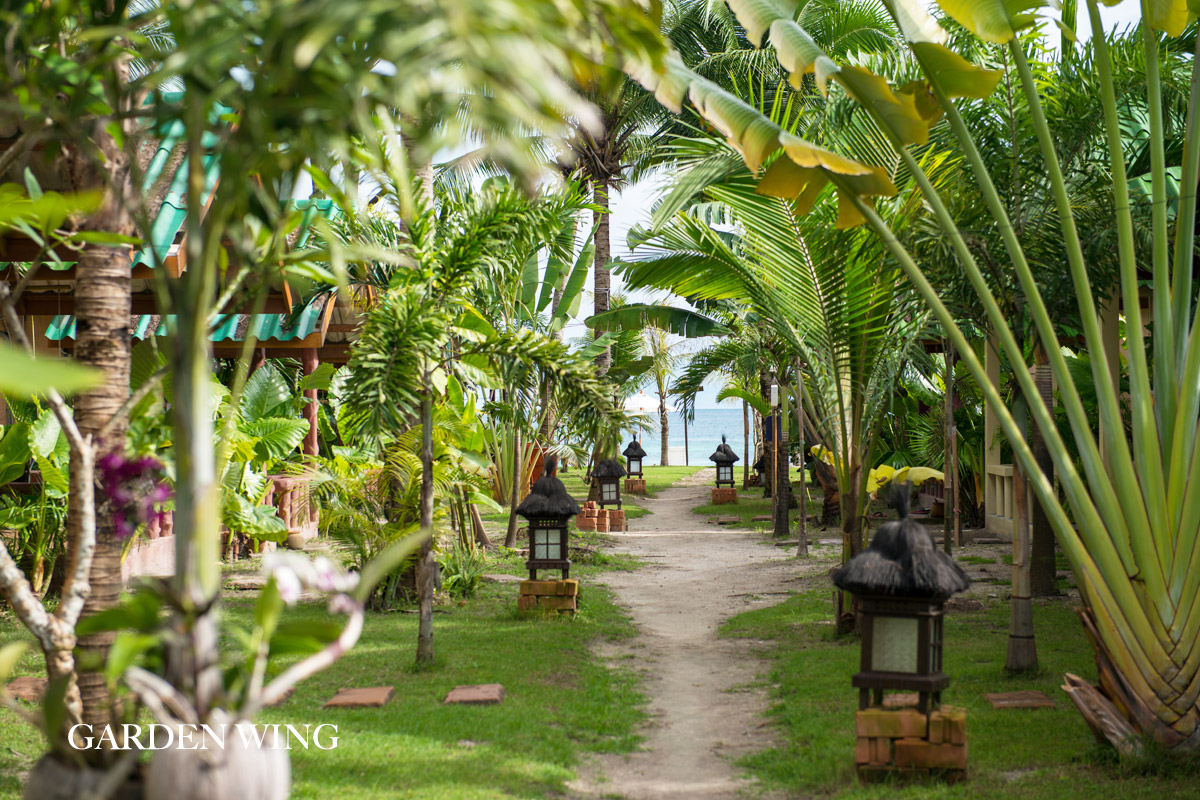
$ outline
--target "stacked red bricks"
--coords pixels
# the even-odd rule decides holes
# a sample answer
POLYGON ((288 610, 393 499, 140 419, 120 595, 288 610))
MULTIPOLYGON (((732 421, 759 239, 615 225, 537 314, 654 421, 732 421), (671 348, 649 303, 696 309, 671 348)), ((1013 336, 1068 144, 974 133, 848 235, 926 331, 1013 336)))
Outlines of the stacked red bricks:
POLYGON ((646 479, 626 478, 624 485, 624 490, 626 493, 639 494, 646 494, 646 479))
POLYGON ((856 762, 859 775, 863 780, 897 774, 912 776, 938 775, 952 782, 965 779, 967 763, 966 709, 943 706, 926 716, 913 708, 898 709, 872 708, 856 712, 856 762))
POLYGON ((577 611, 580 594, 579 581, 572 579, 566 580, 525 580, 520 583, 520 595, 518 599, 518 611, 523 612, 539 612, 572 615, 577 611))
POLYGON ((624 509, 605 509, 597 508, 595 501, 586 501, 576 519, 577 530, 592 530, 600 532, 622 532, 628 530, 624 509))
POLYGON ((730 504, 736 504, 738 501, 738 494, 736 488, 730 487, 715 487, 711 489, 711 503, 715 505, 730 504))

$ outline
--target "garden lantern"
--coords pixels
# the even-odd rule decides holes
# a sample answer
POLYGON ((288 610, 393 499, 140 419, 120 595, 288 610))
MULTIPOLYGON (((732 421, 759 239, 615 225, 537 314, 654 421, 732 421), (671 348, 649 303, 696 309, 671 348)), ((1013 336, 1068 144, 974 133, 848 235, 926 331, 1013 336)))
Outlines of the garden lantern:
POLYGON ((943 604, 947 598, 969 587, 969 579, 957 563, 937 548, 925 527, 907 517, 910 485, 895 486, 891 505, 900 511, 900 519, 882 525, 868 548, 853 558, 832 577, 836 586, 860 598, 862 644, 860 670, 852 679, 852 685, 859 689, 859 709, 881 704, 885 689, 919 693, 918 711, 924 714, 940 702, 940 692, 949 685, 949 678, 942 670, 943 604))
POLYGON ((716 465, 716 486, 720 487, 726 484, 730 487, 734 487, 733 464, 738 461, 739 457, 726 442, 726 438, 722 434, 722 441, 710 458, 716 465))
POLYGON ((619 510, 622 506, 620 494, 620 480, 627 474, 617 458, 599 460, 593 471, 593 477, 599 483, 600 495, 598 503, 601 508, 614 504, 619 510))
POLYGON ((546 456, 543 475, 532 487, 530 493, 516 509, 516 513, 527 520, 529 531, 529 556, 526 565, 530 572, 530 580, 537 580, 537 569, 559 569, 564 580, 569 577, 568 529, 570 518, 578 514, 580 509, 577 503, 567 492, 562 482, 556 476, 557 456, 546 456))
POLYGON ((627 469, 630 477, 643 478, 643 473, 642 462, 647 454, 635 437, 621 454, 627 459, 627 469))

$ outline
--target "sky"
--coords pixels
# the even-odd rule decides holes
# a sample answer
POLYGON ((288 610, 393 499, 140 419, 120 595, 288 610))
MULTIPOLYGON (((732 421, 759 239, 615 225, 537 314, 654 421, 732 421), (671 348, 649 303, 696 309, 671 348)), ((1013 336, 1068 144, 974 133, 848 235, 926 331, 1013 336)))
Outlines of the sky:
MULTIPOLYGON (((611 204, 612 213, 611 230, 612 253, 614 258, 628 258, 630 253, 626 245, 628 231, 634 225, 647 222, 655 201, 662 191, 668 180, 665 176, 656 176, 629 187, 620 193, 613 193, 611 204)), ((1120 30, 1136 23, 1140 16, 1139 0, 1125 0, 1116 6, 1099 8, 1101 17, 1108 31, 1120 30)), ((696 402, 697 409, 737 406, 739 401, 731 400, 717 404, 716 397, 723 385, 714 376, 696 402)), ((1077 35, 1081 42, 1090 38, 1091 32, 1086 0, 1080 0, 1078 6, 1077 35)), ((590 292, 583 299, 578 319, 584 320, 593 313, 592 298, 590 292)), ((567 327, 567 337, 581 335, 584 326, 579 322, 567 327)), ((662 296, 640 295, 628 297, 631 302, 650 302, 662 296)), ((702 347, 703 339, 695 342, 682 342, 681 349, 686 351, 702 347)), ((613 276, 613 293, 621 293, 620 278, 613 276)), ((589 276, 587 286, 593 286, 593 276, 589 276)), ((677 305, 683 302, 677 299, 672 304, 677 305)), ((1051 36, 1056 43, 1058 36, 1051 36)))

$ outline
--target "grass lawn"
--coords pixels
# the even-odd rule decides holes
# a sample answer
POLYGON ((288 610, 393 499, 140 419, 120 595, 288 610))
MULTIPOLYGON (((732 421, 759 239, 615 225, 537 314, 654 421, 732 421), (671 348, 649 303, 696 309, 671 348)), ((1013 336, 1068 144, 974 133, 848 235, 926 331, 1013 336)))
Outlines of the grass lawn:
POLYGON ((850 686, 850 676, 859 669, 859 639, 834 637, 832 590, 819 589, 791 597, 781 605, 740 614, 724 626, 722 635, 773 641, 773 717, 779 726, 780 747, 743 758, 742 765, 770 786, 783 788, 791 795, 883 800, 894 798, 1030 798, 1094 800, 1098 798, 1194 798, 1200 795, 1200 763, 1187 768, 1157 760, 1135 765, 1118 765, 1102 750, 1060 686, 1062 673, 1070 671, 1094 681, 1093 655, 1068 601, 1057 600, 1034 605, 1040 671, 1035 675, 1009 676, 1004 672, 1009 612, 1007 603, 993 603, 979 612, 955 612, 946 620, 945 664, 952 681, 943 702, 968 708, 969 780, 955 787, 929 783, 859 785, 854 772, 854 717, 858 692, 850 686), (1056 710, 993 710, 981 693, 1039 689, 1059 703, 1056 710))
MULTIPOLYGON (((421 671, 414 670, 417 616, 405 613, 370 614, 359 644, 334 666, 298 686, 295 694, 280 706, 263 712, 259 723, 336 723, 340 742, 335 750, 292 750, 293 798, 336 800, 340 798, 426 798, 430 800, 544 798, 562 790, 584 752, 628 752, 637 746, 636 728, 643 718, 642 699, 633 670, 608 668, 590 652, 596 639, 616 640, 632 634, 632 627, 603 589, 588 582, 602 568, 627 567, 631 561, 601 558, 602 566, 579 564, 572 571, 585 585, 582 611, 574 618, 521 619, 516 612, 516 585, 486 583, 474 599, 439 606, 434 618, 436 665, 421 671), (324 710, 320 706, 342 687, 393 685, 397 694, 387 706, 378 709, 324 710), (457 684, 498 683, 505 685, 508 698, 499 706, 442 706, 444 695, 457 684)), ((0 711, 0 798, 20 798, 22 774, 43 751, 41 738, 5 708, 0 711)), ((248 627, 252 612, 253 593, 227 593, 223 607, 227 621, 248 627)), ((323 604, 303 604, 286 612, 298 619, 328 619, 323 604)), ((9 615, 0 620, 0 643, 27 636, 9 615)), ((40 655, 26 655, 15 674, 44 674, 40 655)), ((519 559, 506 554, 493 565, 492 572, 520 572, 519 559)))

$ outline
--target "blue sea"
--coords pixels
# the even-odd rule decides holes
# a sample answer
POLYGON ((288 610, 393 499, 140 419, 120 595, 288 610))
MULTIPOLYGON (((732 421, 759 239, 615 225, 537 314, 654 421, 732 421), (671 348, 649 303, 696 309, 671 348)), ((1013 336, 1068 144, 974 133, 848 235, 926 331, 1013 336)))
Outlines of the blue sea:
MULTIPOLYGON (((688 426, 687 464, 694 466, 713 466, 709 458, 720 442, 722 434, 726 435, 730 445, 741 458, 745 460, 742 408, 736 407, 710 409, 696 409, 694 419, 688 426)), ((669 465, 674 466, 685 466, 684 427, 681 415, 672 411, 668 416, 669 465)), ((648 455, 644 462, 648 465, 659 465, 661 455, 661 440, 657 414, 653 414, 651 429, 641 432, 641 443, 648 455)), ((627 432, 624 437, 621 449, 628 443, 631 435, 627 432)), ((753 421, 751 417, 751 448, 754 442, 753 421)))

